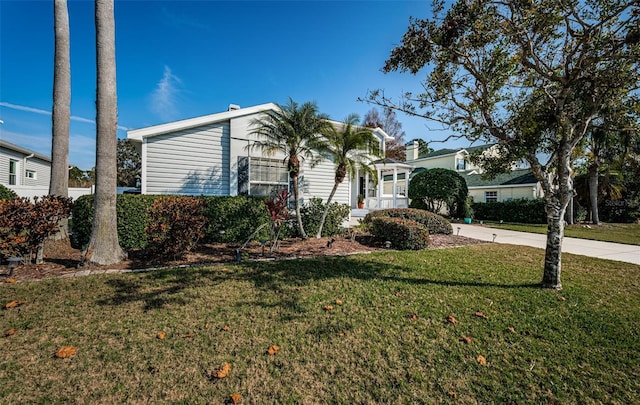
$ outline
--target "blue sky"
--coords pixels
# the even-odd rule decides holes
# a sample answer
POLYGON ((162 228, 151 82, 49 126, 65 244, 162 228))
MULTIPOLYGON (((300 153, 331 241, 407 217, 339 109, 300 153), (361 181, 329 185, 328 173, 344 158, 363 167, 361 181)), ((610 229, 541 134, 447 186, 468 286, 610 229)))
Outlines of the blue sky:
MULTIPOLYGON (((381 88, 389 95, 397 96, 403 91, 419 91, 421 76, 397 73, 383 74, 381 69, 391 50, 399 44, 411 17, 429 17, 429 1, 176 1, 116 1, 116 53, 120 138, 126 137, 126 130, 223 111, 232 103, 245 107, 269 102, 286 103, 289 97, 298 102, 316 101, 320 111, 339 121, 351 113, 358 113, 362 118, 373 106, 356 101, 370 90, 381 88)), ((53 1, 0 0, 0 121, 0 138, 50 156, 53 62, 53 1)), ((70 148, 70 163, 87 170, 95 165, 95 43, 93 0, 69 0, 72 89, 70 148)), ((418 138, 429 140, 443 139, 446 133, 425 120, 399 115, 407 140, 418 138)))

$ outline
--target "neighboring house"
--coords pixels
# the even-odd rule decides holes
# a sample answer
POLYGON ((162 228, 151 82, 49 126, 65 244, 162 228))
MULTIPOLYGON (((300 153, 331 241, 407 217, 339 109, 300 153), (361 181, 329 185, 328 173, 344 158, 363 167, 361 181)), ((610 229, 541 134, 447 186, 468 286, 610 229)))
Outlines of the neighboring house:
MULTIPOLYGON (((51 174, 51 158, 33 151, 5 141, 0 140, 0 184, 12 189, 18 196, 31 198, 46 195, 48 194, 51 174)), ((68 195, 74 199, 82 195, 92 193, 92 188, 68 188, 68 195)))
POLYGON ((543 194, 542 188, 525 162, 515 162, 510 173, 501 174, 490 180, 482 180, 482 168, 472 163, 469 158, 474 153, 495 153, 494 145, 484 145, 466 148, 450 149, 443 149, 419 156, 418 142, 410 142, 406 147, 407 163, 416 166, 415 174, 426 169, 443 168, 456 171, 466 180, 469 191, 469 195, 473 197, 474 202, 488 202, 505 201, 522 198, 531 199, 541 198, 543 194))
MULTIPOLYGON (((266 156, 258 149, 249 148, 257 136, 250 133, 256 128, 251 123, 266 111, 278 109, 276 104, 269 103, 245 108, 232 104, 227 111, 128 131, 127 136, 141 153, 142 172, 141 177, 141 193, 147 194, 215 195, 219 196, 250 195, 268 196, 274 191, 290 188, 290 181, 283 155, 266 156)), ((368 176, 358 174, 354 179, 347 179, 339 186, 333 201, 356 207, 358 194, 367 194, 370 208, 395 202, 398 205, 407 204, 406 196, 383 196, 368 176)), ((313 167, 309 161, 304 162, 300 175, 300 189, 303 202, 315 196, 326 201, 334 184, 335 168, 333 162, 325 160, 313 167)), ((397 178, 400 167, 380 161, 375 167, 381 177, 388 173, 397 178)), ((385 132, 378 128, 372 131, 380 142, 380 147, 384 150, 386 140, 391 139, 385 132)), ((340 122, 332 122, 335 126, 341 126, 340 122)))
POLYGON ((51 158, 0 139, 0 183, 10 188, 19 187, 49 186, 51 170, 51 158))

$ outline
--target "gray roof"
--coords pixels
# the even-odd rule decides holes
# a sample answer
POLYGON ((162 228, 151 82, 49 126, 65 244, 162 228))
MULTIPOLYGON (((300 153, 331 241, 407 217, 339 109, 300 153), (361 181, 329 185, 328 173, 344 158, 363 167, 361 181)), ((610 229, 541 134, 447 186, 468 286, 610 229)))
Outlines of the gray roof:
POLYGON ((460 174, 465 178, 468 187, 505 186, 511 185, 515 186, 520 185, 532 185, 538 182, 530 169, 523 169, 519 170, 514 170, 509 173, 498 174, 495 178, 488 180, 482 178, 483 174, 460 174))
POLYGON ((27 156, 33 154, 37 158, 48 162, 52 162, 50 157, 31 150, 0 139, 0 147, 14 151, 23 154, 27 156))
POLYGON ((495 144, 485 144, 487 145, 469 146, 471 147, 453 149, 449 148, 440 149, 430 153, 418 156, 418 159, 428 158, 432 158, 445 155, 454 154, 462 150, 466 150, 470 154, 477 151, 481 151, 487 149, 495 144))

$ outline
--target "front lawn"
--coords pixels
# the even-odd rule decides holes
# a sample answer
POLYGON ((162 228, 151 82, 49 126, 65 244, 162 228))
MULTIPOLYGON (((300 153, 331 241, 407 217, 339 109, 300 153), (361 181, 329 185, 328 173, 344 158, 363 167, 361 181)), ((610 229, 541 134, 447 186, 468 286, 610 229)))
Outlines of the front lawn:
POLYGON ((563 254, 563 292, 540 290, 536 285, 542 277, 543 250, 517 246, 487 244, 417 252, 381 252, 364 255, 176 269, 133 274, 108 275, 0 285, 0 343, 0 403, 225 403, 234 392, 242 395, 241 403, 269 404, 274 403, 639 403, 640 392, 640 266, 563 254), (53 356, 61 346, 77 346, 76 355, 62 360, 53 356), (227 362, 231 367, 227 377, 217 380, 214 373, 227 362), (6 310, 5 304, 16 299, 23 304, 6 310), (266 353, 272 344, 280 347, 275 355, 266 353))
MULTIPOLYGON (((569 237, 594 240, 636 245, 640 245, 640 224, 614 224, 605 223, 598 225, 591 225, 581 224, 569 225, 565 227, 565 236, 569 237)), ((524 232, 547 234, 547 224, 519 224, 505 223, 501 224, 490 222, 484 222, 484 225, 494 228, 505 229, 524 232)))

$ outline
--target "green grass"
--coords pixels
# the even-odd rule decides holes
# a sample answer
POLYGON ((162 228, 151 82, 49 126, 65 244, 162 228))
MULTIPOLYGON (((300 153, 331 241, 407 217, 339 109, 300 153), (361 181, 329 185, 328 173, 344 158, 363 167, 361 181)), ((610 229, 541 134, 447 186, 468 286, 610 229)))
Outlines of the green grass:
POLYGON ((569 255, 563 255, 563 292, 543 290, 536 286, 541 277, 543 251, 530 248, 493 244, 418 252, 385 252, 366 255, 168 270, 134 274, 108 275, 0 285, 0 305, 15 299, 27 302, 18 308, 0 310, 0 332, 15 328, 15 336, 0 337, 0 403, 224 403, 233 392, 243 394, 243 403, 269 404, 320 403, 636 403, 640 402, 640 266, 569 255), (70 359, 55 359, 52 354, 63 345, 78 346, 78 353, 70 359), (227 378, 213 382, 209 375, 228 361, 233 367, 227 378), (274 357, 265 353, 273 343, 281 347, 274 357), (468 345, 459 340, 464 334, 474 340, 468 345), (444 321, 450 314, 458 320, 455 325, 444 321), (483 367, 476 360, 480 354, 488 360, 483 367), (486 313, 488 320, 473 315, 477 310, 486 313), (167 332, 164 341, 156 338, 159 331, 167 332))
MULTIPOLYGON (((640 245, 640 224, 614 224, 584 225, 576 224, 574 225, 569 225, 565 227, 565 236, 569 237, 594 240, 635 245, 640 245)), ((524 232, 546 234, 547 230, 546 224, 517 224, 507 223, 501 224, 490 222, 484 222, 484 225, 494 228, 505 229, 524 232)))

